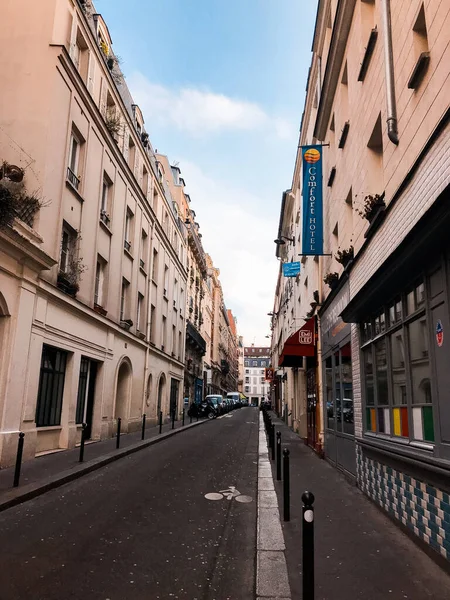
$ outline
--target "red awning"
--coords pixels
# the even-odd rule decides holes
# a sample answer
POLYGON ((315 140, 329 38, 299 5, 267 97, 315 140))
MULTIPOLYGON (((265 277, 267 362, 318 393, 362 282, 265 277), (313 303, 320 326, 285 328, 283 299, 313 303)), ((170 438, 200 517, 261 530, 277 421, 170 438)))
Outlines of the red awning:
POLYGON ((316 336, 315 317, 312 317, 298 330, 286 340, 278 363, 280 367, 302 367, 302 357, 311 357, 315 356, 316 348, 316 336))

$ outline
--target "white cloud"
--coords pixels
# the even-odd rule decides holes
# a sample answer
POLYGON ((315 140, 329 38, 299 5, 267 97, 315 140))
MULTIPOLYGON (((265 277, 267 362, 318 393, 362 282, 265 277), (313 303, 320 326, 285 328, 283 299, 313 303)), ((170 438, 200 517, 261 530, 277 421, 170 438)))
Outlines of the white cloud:
POLYGON ((126 80, 135 100, 142 110, 145 118, 149 121, 165 126, 171 126, 195 136, 199 137, 210 134, 233 130, 244 131, 257 130, 270 131, 282 139, 288 139, 296 136, 295 128, 285 119, 269 116, 258 104, 242 100, 232 98, 203 89, 191 87, 173 90, 158 84, 153 83, 140 73, 135 72, 126 80))
POLYGON ((276 236, 278 223, 273 218, 266 216, 263 210, 254 213, 250 212, 249 207, 262 205, 261 200, 243 190, 233 188, 223 181, 218 181, 206 176, 198 166, 187 160, 180 160, 182 175, 186 182, 186 190, 192 198, 192 208, 196 213, 202 235, 202 241, 205 251, 210 254, 216 267, 220 269, 220 277, 226 305, 237 318, 239 335, 243 335, 246 344, 268 345, 270 341, 264 337, 269 333, 269 318, 266 314, 272 310, 274 293, 279 264, 275 256, 275 246, 273 241, 276 236))

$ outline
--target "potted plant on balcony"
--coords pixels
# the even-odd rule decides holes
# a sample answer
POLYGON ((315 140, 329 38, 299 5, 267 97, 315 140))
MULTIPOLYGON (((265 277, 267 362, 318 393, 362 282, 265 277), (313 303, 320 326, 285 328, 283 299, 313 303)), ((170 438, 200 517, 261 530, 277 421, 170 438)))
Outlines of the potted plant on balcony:
POLYGON ((122 319, 120 322, 120 326, 124 329, 128 331, 133 324, 133 322, 132 320, 128 318, 129 319, 122 319))
POLYGON ((114 109, 107 109, 105 119, 105 123, 106 127, 112 136, 115 137, 120 133, 122 125, 121 120, 120 114, 114 109))
POLYGON ((382 194, 366 195, 364 199, 362 209, 357 209, 357 213, 371 223, 376 217, 378 213, 384 211, 385 207, 384 197, 384 193, 382 194))
POLYGON ((86 267, 82 262, 82 258, 78 259, 74 258, 70 259, 66 268, 64 271, 59 271, 57 279, 57 287, 70 296, 75 297, 79 289, 79 282, 81 278, 81 274, 85 271, 86 267))
POLYGON ((325 275, 323 279, 325 284, 327 284, 330 288, 332 290, 336 288, 338 284, 339 280, 339 274, 336 272, 330 272, 325 275))
POLYGON ((336 261, 343 265, 344 268, 353 260, 354 256, 354 248, 352 244, 348 249, 340 250, 338 250, 335 256, 336 261))

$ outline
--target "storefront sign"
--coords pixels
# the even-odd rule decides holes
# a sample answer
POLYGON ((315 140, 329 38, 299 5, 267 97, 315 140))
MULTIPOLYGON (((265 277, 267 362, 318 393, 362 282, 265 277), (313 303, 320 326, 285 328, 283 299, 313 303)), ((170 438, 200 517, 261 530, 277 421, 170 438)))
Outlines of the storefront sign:
POLYGON ((290 262, 286 263, 283 263, 283 275, 286 277, 293 277, 299 274, 300 272, 300 262, 290 262))
POLYGON ((302 241, 302 255, 323 255, 323 204, 322 181, 322 146, 302 146, 303 192, 303 218, 302 241))
POLYGON ((274 372, 273 368, 266 368, 265 371, 265 380, 268 381, 272 381, 274 377, 274 372))
POLYGON ((444 336, 444 332, 441 320, 438 320, 436 326, 436 340, 438 347, 442 347, 443 343, 444 336))

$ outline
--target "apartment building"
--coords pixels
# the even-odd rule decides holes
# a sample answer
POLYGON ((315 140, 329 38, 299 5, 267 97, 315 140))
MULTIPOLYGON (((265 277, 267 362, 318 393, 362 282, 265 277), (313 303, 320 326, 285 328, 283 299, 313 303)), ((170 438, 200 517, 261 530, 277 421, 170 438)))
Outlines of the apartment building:
POLYGON ((184 398, 193 401, 200 402, 206 393, 207 378, 204 373, 210 366, 211 318, 211 292, 208 283, 208 276, 206 258, 201 239, 200 226, 196 219, 195 211, 191 207, 191 198, 185 191, 185 182, 178 165, 170 165, 168 158, 164 155, 157 154, 157 159, 164 172, 164 176, 180 216, 181 225, 185 227, 187 232, 187 265, 188 275, 184 309, 186 316, 186 333, 184 387, 184 398))
POLYGON ((74 447, 80 438, 82 422, 87 424, 87 436, 95 440, 113 436, 120 416, 123 432, 138 428, 143 414, 155 422, 160 409, 165 417, 179 410, 184 370, 187 274, 187 235, 154 154, 142 115, 125 84, 106 23, 89 0, 35 3, 18 0, 2 7, 3 33, 0 42, 0 60, 3 84, 0 102, 0 194, 15 206, 12 218, 7 213, 0 230, 0 466, 13 464, 19 431, 25 431, 25 459, 46 451, 74 447))
POLYGON ((270 399, 271 395, 270 390, 270 382, 266 380, 266 369, 270 367, 271 363, 271 352, 269 347, 257 347, 253 344, 249 347, 244 346, 244 393, 249 399, 250 403, 258 405, 265 399, 270 399))
POLYGON ((444 335, 449 326, 449 258, 448 231, 450 115, 450 4, 439 0, 400 2, 385 0, 319 0, 312 56, 297 156, 291 188, 283 194, 278 233, 277 255, 286 263, 301 254, 303 207, 302 203, 304 146, 313 145, 322 158, 324 252, 319 256, 301 256, 301 273, 289 283, 280 270, 272 315, 272 349, 274 364, 279 364, 280 392, 287 404, 290 424, 333 464, 355 477, 358 486, 402 527, 446 559, 450 557, 450 504, 449 500, 450 450, 450 412, 448 398, 448 350, 444 335))

